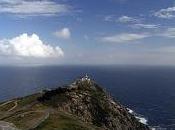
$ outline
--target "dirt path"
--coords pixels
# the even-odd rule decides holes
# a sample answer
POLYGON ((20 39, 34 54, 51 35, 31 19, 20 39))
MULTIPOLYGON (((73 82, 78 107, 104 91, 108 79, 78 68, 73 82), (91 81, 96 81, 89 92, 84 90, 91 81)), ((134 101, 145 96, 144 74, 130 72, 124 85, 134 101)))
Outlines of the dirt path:
POLYGON ((9 123, 4 121, 0 121, 0 130, 19 130, 11 123, 9 123))
POLYGON ((12 100, 7 102, 6 102, 0 105, 0 107, 1 107, 14 101, 12 100))
POLYGON ((15 109, 18 105, 18 101, 16 100, 17 101, 12 100, 7 102, 6 102, 0 105, 0 107, 2 107, 10 103, 14 103, 14 106, 9 109, 8 112, 9 112, 15 109))
POLYGON ((12 111, 14 109, 18 106, 18 102, 17 104, 18 101, 15 101, 14 103, 15 105, 7 111, 9 112, 12 111))

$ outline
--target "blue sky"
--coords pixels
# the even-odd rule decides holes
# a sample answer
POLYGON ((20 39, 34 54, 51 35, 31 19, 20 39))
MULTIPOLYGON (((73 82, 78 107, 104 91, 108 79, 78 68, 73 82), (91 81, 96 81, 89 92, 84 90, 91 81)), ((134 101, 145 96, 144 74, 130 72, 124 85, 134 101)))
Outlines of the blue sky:
POLYGON ((171 0, 103 0, 27 0, 0 0, 0 64, 4 65, 39 65, 62 64, 83 64, 87 65, 92 64, 132 64, 155 65, 175 65, 175 2, 171 0))

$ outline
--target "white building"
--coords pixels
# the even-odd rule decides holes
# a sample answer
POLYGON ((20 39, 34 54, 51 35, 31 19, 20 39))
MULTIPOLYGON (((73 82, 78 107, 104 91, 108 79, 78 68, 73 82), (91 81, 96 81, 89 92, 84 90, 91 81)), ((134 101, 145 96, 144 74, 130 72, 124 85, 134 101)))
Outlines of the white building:
POLYGON ((86 81, 90 82, 90 79, 88 75, 87 74, 80 80, 82 81, 86 81))

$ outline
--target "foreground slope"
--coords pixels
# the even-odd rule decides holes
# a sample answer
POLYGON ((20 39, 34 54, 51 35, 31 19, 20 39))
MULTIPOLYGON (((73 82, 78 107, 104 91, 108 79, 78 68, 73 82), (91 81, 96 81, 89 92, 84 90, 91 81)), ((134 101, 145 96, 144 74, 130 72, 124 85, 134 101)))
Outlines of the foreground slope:
POLYGON ((77 80, 70 85, 58 88, 54 90, 48 91, 41 93, 18 99, 16 99, 0 104, 0 127, 4 128, 2 124, 9 123, 14 123, 7 125, 9 129, 17 128, 27 130, 31 129, 36 130, 149 130, 148 126, 140 123, 134 116, 129 113, 126 108, 119 103, 114 101, 111 96, 98 85, 93 81, 91 81, 87 76, 77 80))

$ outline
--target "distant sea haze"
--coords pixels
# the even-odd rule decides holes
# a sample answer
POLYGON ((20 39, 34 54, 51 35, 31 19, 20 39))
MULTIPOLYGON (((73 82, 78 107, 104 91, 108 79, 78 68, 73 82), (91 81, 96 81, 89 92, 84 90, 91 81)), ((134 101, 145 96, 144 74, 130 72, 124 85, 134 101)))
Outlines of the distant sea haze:
POLYGON ((170 129, 170 128, 175 129, 175 71, 175 67, 160 67, 156 66, 152 67, 140 66, 59 66, 41 67, 0 67, 0 101, 10 100, 9 99, 23 96, 38 92, 44 89, 52 89, 60 86, 65 84, 69 84, 77 78, 87 74, 99 84, 107 89, 116 99, 127 107, 133 110, 138 113, 146 119, 148 119, 148 124, 153 126, 170 129))

